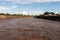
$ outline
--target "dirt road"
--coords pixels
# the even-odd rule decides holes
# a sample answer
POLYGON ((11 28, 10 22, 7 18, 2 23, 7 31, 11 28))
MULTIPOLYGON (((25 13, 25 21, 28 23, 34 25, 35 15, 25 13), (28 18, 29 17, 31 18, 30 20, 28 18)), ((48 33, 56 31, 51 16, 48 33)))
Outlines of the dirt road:
POLYGON ((13 19, 5 20, 0 20, 0 40, 60 40, 60 22, 55 21, 51 21, 42 19, 28 18, 21 18, 19 19, 15 19, 11 20, 13 19))

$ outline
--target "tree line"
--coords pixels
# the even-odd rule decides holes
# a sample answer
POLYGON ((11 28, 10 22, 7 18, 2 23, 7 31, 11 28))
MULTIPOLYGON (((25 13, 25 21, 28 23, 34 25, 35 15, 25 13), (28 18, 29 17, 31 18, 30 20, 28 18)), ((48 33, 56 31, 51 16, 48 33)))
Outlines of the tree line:
POLYGON ((44 14, 40 15, 34 16, 34 18, 46 19, 49 20, 60 21, 60 14, 58 12, 57 14, 53 12, 44 12, 44 14))
MULTIPOLYGON (((60 14, 59 13, 55 14, 54 12, 47 12, 49 11, 45 12, 41 15, 37 15, 40 16, 60 16, 60 14)), ((7 14, 3 13, 0 13, 0 15, 8 15, 19 16, 26 16, 26 15, 20 14, 13 14, 5 13, 7 14)), ((27 15, 27 16, 31 16, 29 15, 27 15)), ((36 16, 36 15, 35 14, 35 16, 36 16)))
POLYGON ((47 16, 60 16, 60 14, 59 13, 55 14, 54 12, 44 12, 44 14, 42 15, 47 16))

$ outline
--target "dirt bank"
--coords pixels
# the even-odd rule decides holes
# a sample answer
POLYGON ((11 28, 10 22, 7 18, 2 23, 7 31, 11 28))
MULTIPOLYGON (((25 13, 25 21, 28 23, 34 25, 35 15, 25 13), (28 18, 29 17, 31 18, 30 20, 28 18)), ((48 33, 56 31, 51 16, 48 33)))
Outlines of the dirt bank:
POLYGON ((33 17, 31 16, 20 16, 8 15, 0 15, 0 20, 12 19, 22 18, 29 17, 33 17))

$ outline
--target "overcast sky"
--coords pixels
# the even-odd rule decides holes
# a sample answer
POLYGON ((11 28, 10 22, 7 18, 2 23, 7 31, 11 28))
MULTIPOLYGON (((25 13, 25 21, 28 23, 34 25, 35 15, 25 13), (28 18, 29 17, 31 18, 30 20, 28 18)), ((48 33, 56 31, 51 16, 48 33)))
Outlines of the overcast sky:
POLYGON ((60 0, 0 0, 0 12, 9 13, 22 13, 26 14, 24 13, 29 14, 27 13, 32 14, 41 14, 46 11, 59 12, 60 12, 60 0))

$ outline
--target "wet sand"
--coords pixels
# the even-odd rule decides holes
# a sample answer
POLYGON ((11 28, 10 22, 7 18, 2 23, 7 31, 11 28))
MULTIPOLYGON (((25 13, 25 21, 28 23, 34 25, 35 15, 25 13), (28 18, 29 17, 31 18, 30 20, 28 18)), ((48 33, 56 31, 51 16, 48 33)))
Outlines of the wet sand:
POLYGON ((30 18, 20 18, 16 19, 12 19, 4 20, 0 20, 0 40, 60 40, 60 22, 47 20, 42 19, 30 18))

